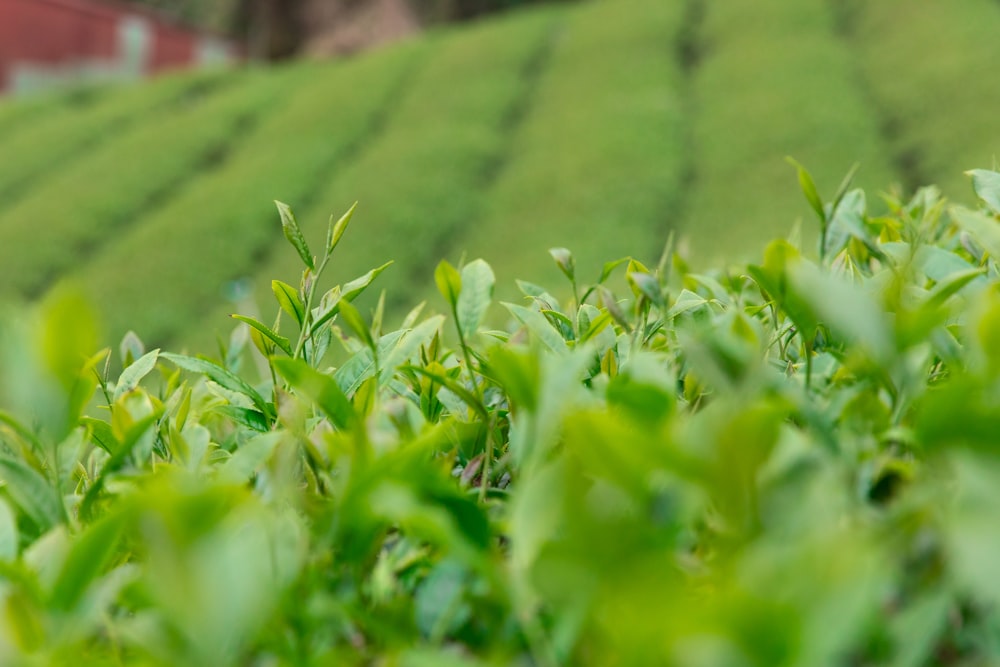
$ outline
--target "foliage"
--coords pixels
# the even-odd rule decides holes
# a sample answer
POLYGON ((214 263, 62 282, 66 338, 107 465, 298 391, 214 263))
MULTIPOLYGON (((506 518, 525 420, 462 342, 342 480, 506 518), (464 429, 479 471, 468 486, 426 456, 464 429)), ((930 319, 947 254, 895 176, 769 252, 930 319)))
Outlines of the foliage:
POLYGON ((246 318, 218 359, 149 350, 131 333, 116 352, 90 353, 98 338, 94 319, 79 299, 63 294, 3 333, 0 481, 0 656, 5 664, 393 664, 958 665, 997 660, 998 463, 995 451, 1000 379, 1000 172, 971 171, 981 208, 950 207, 929 187, 907 201, 887 199, 888 215, 868 215, 864 193, 846 184, 825 204, 804 168, 799 177, 822 230, 817 260, 785 240, 770 243, 760 264, 713 274, 692 274, 673 252, 652 269, 631 258, 606 264, 597 283, 588 283, 568 249, 550 251, 573 296, 562 304, 543 287, 521 282, 521 303, 493 303, 494 273, 483 260, 439 265, 433 277, 448 307, 445 316, 412 311, 398 329, 389 326, 382 305, 366 313, 353 303, 378 277, 377 270, 324 291, 319 278, 344 255, 355 210, 332 218, 321 245, 306 238, 292 209, 279 203, 280 225, 305 268, 298 286, 274 281, 275 318, 246 318), (511 317, 507 330, 486 329, 490 311, 501 308, 511 317), (615 295, 605 284, 613 273, 623 274, 627 292, 615 295), (259 375, 244 366, 249 342, 259 375), (327 366, 337 346, 344 362, 327 366))
POLYGON ((280 238, 269 221, 274 209, 266 194, 292 201, 309 201, 324 185, 328 174, 343 167, 378 127, 378 109, 387 105, 405 77, 422 58, 423 50, 419 47, 390 50, 349 66, 339 64, 301 65, 274 73, 286 94, 274 109, 241 136, 225 163, 195 179, 182 191, 132 224, 129 229, 104 243, 88 262, 81 263, 62 278, 58 289, 81 289, 98 304, 103 318, 115 339, 134 327, 146 340, 164 341, 181 333, 198 334, 207 346, 226 320, 210 320, 213 326, 195 328, 195 323, 219 304, 229 282, 267 266, 268 249, 280 238), (304 83, 318 79, 326 82, 322 87, 304 83), (128 267, 125 271, 107 267, 128 267))
POLYGON ((256 72, 234 78, 220 92, 183 103, 176 103, 157 122, 143 123, 118 132, 114 140, 104 143, 47 177, 47 188, 28 193, 0 215, 0 261, 9 277, 0 288, 2 297, 37 297, 49 288, 54 278, 70 269, 106 240, 112 239, 148 207, 182 189, 188 179, 213 161, 223 160, 230 145, 241 138, 241 131, 267 110, 268 103, 293 84, 295 80, 256 72), (113 182, 116 188, 94 187, 93 183, 113 182), (24 225, 25 220, 45 220, 45 225, 24 225))
MULTIPOLYGON (((496 270, 501 297, 515 298, 514 277, 548 284, 559 275, 538 248, 572 243, 581 266, 633 251, 647 265, 672 231, 692 262, 753 258, 771 235, 786 234, 810 209, 787 186, 786 154, 816 165, 816 181, 829 190, 857 159, 861 185, 899 185, 897 197, 910 196, 919 183, 938 182, 951 200, 971 196, 959 170, 970 164, 989 166, 998 149, 991 78, 974 74, 995 57, 1000 15, 993 0, 908 12, 906 2, 695 0, 595 0, 512 11, 498 18, 432 30, 411 42, 332 64, 300 63, 249 76, 184 75, 125 90, 99 90, 0 106, 0 253, 0 292, 36 295, 51 285, 78 285, 99 307, 111 343, 132 327, 151 344, 205 348, 228 323, 220 301, 269 298, 271 278, 292 272, 291 260, 270 252, 279 232, 269 223, 273 198, 297 204, 308 239, 322 235, 326 213, 360 200, 370 241, 332 267, 331 278, 347 279, 392 256, 398 263, 385 274, 390 311, 427 297, 430 267, 438 258, 487 257, 496 270), (233 131, 231 108, 185 132, 191 106, 245 85, 281 88, 233 131), (110 155, 121 156, 120 168, 96 168, 110 155), (523 243, 497 243, 515 234, 523 243)), ((816 236, 812 225, 801 226, 807 244, 816 236)))
MULTIPOLYGON (((690 239, 694 256, 717 261, 735 256, 745 261, 756 255, 771 236, 788 234, 794 214, 801 216, 808 211, 785 185, 788 174, 783 158, 789 153, 819 167, 815 176, 820 183, 832 183, 855 162, 860 162, 859 180, 873 187, 890 183, 897 177, 865 89, 858 85, 852 48, 833 31, 834 21, 822 2, 790 3, 776 0, 712 3, 699 0, 688 3, 700 7, 689 26, 696 51, 692 84, 695 112, 692 122, 694 162, 686 214, 679 231, 690 239), (732 200, 741 201, 737 216, 747 224, 733 225, 732 200), (788 211, 788 215, 773 215, 778 211, 788 211)), ((810 243, 815 239, 813 226, 803 226, 810 243)))
MULTIPOLYGON (((544 65, 534 85, 532 99, 510 140, 510 157, 489 187, 478 223, 464 226, 451 244, 456 261, 461 253, 490 257, 508 298, 516 293, 506 291, 515 276, 539 281, 559 277, 547 257, 518 252, 519 247, 549 247, 574 239, 574 253, 581 262, 595 263, 610 255, 660 247, 679 220, 680 185, 687 160, 684 132, 686 123, 679 64, 664 44, 677 31, 683 3, 652 0, 586 3, 567 18, 549 48, 544 65), (510 248, 496 248, 497 230, 522 241, 510 248)), ((643 261, 655 260, 655 249, 646 256, 643 261)))

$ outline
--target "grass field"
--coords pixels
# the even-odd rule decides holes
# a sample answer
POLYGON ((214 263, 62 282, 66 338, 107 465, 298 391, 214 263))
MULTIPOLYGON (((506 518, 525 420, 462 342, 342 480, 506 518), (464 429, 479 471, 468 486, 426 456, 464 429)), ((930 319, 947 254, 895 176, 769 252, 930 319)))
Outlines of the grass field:
POLYGON ((392 259, 397 262, 379 280, 400 304, 426 295, 437 258, 486 257, 506 287, 517 277, 551 283, 556 270, 544 248, 562 245, 575 251, 582 281, 597 277, 599 261, 627 254, 654 262, 672 230, 698 261, 757 257, 762 240, 787 232, 800 219, 806 244, 815 236, 812 215, 795 189, 795 172, 783 159, 789 154, 811 167, 827 197, 853 162, 861 162, 860 185, 941 183, 948 196, 970 199, 962 170, 990 166, 1000 150, 1000 89, 984 66, 1000 56, 1000 4, 986 0, 908 10, 903 0, 874 3, 822 1, 592 0, 544 7, 430 33, 416 40, 335 64, 300 63, 271 70, 174 76, 137 87, 98 89, 0 105, 0 298, 34 301, 53 289, 78 288, 98 304, 110 343, 132 326, 150 343, 191 341, 206 321, 226 332, 227 298, 247 289, 263 302, 273 277, 295 282, 295 258, 278 245, 281 231, 272 199, 291 204, 312 243, 319 243, 326 220, 360 199, 357 217, 331 275, 341 282, 392 259))

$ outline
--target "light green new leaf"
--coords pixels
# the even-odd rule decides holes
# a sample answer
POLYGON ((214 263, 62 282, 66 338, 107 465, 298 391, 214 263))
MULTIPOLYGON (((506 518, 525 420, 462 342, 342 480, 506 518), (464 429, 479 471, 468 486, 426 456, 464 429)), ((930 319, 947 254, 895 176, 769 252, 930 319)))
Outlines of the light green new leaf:
POLYGON ((341 319, 369 348, 374 349, 375 343, 371 332, 357 308, 347 301, 342 301, 339 306, 341 319))
POLYGON ((786 157, 787 162, 796 168, 799 183, 802 191, 808 202, 822 223, 826 223, 826 216, 823 204, 818 192, 814 181, 807 169, 791 157, 786 157))
POLYGON ((68 610, 72 608, 110 563, 116 551, 124 529, 127 515, 119 513, 103 519, 89 527, 85 533, 77 538, 70 550, 52 590, 50 600, 55 609, 68 610))
POLYGON ((503 302, 502 304, 510 313, 548 348, 554 352, 561 354, 568 353, 569 349, 561 334, 556 330, 542 313, 519 305, 503 302))
POLYGON ((279 201, 275 201, 279 213, 284 234, 286 238, 296 250, 303 261, 308 268, 315 271, 315 261, 309 249, 305 238, 289 206, 279 201))
POLYGON ((8 503, 2 498, 0 498, 0 560, 9 561, 17 557, 19 546, 19 533, 16 518, 8 503))
POLYGON ((0 457, 0 481, 3 481, 8 494, 17 506, 44 532, 66 519, 65 509, 57 491, 39 472, 17 459, 6 457, 0 457))
POLYGON ((358 205, 356 201, 350 208, 336 223, 331 215, 327 238, 327 255, 331 254, 339 243, 349 224, 358 205))
POLYGON ((124 370, 120 376, 116 384, 113 396, 113 402, 117 402, 121 396, 136 389, 143 378, 147 375, 155 368, 158 358, 160 350, 156 349, 144 355, 135 361, 124 370))
POLYGON ((476 332, 491 302, 495 283, 495 276, 490 266, 483 259, 477 259, 463 266, 460 276, 460 292, 457 299, 456 309, 458 325, 464 336, 468 337, 476 332))
POLYGON ((885 360, 891 355, 893 346, 888 323, 884 312, 869 294, 853 284, 826 273, 810 263, 802 262, 789 268, 789 274, 794 284, 794 291, 799 300, 817 319, 845 338, 849 343, 862 345, 878 359, 885 360))
POLYGON ((461 277, 458 271, 446 260, 442 260, 435 269, 434 278, 439 291, 451 308, 456 307, 458 296, 462 288, 461 277))
POLYGON ((445 319, 443 315, 437 315, 423 322, 412 330, 408 331, 400 338, 399 342, 386 357, 380 370, 380 384, 387 382, 394 374, 397 368, 409 362, 411 358, 419 352, 421 346, 429 345, 434 336, 440 331, 445 319))
POLYGON ((561 271, 571 282, 575 282, 575 262, 572 253, 566 248, 559 247, 549 249, 549 253, 561 271))
POLYGON ((959 206, 953 206, 950 210, 951 216, 958 226, 966 231, 997 261, 1000 261, 1000 222, 987 216, 982 213, 959 206))
POLYGON ((296 289, 290 285, 279 280, 272 280, 272 290, 280 307, 287 313, 293 317, 301 326, 304 316, 304 305, 299 297, 296 289))
POLYGON ((218 468, 218 479, 223 482, 238 483, 242 484, 248 481, 270 458, 277 446, 285 436, 284 432, 272 431, 254 437, 242 444, 225 463, 218 468))
POLYGON ((977 169, 966 172, 973 179, 973 187, 978 197, 996 214, 1000 214, 1000 172, 988 170, 977 169))

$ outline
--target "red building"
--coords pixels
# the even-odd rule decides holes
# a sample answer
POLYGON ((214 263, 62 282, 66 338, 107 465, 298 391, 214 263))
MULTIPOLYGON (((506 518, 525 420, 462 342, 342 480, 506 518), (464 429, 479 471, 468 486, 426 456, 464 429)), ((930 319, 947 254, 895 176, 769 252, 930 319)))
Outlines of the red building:
POLYGON ((237 52, 233 45, 219 38, 194 31, 172 23, 159 15, 120 3, 94 0, 0 0, 0 91, 18 91, 44 87, 60 81, 93 78, 137 78, 165 70, 232 58, 237 52))

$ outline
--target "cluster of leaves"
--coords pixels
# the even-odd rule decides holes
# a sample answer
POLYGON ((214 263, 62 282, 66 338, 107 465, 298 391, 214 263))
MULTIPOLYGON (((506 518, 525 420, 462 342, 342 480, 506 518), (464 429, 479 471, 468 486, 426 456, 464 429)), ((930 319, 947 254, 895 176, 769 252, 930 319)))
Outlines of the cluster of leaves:
POLYGON ((932 187, 905 201, 887 195, 888 215, 869 216, 863 192, 845 184, 826 205, 802 168, 799 181, 821 224, 818 261, 808 260, 791 242, 774 241, 761 264, 714 274, 694 273, 669 250, 655 269, 628 258, 607 264, 596 283, 583 282, 568 249, 549 251, 569 283, 565 303, 541 286, 519 282, 524 302, 502 304, 512 326, 488 330, 495 277, 485 261, 438 265, 434 279, 449 308, 447 315, 424 316, 421 305, 390 331, 382 303, 366 315, 351 303, 373 283, 381 268, 321 294, 318 285, 354 213, 331 220, 321 254, 314 256, 290 208, 279 203, 282 228, 305 267, 299 286, 273 282, 279 312, 270 325, 247 316, 217 360, 146 350, 133 334, 121 344, 122 373, 112 373, 109 351, 88 356, 97 335, 86 309, 68 297, 48 305, 33 324, 4 330, 5 411, 0 414, 0 660, 3 664, 296 665, 308 664, 471 665, 503 664, 870 665, 980 664, 1000 658, 998 551, 1000 392, 1000 172, 971 172, 982 208, 948 207, 932 187), (624 273, 624 297, 606 286, 615 273, 624 273))

